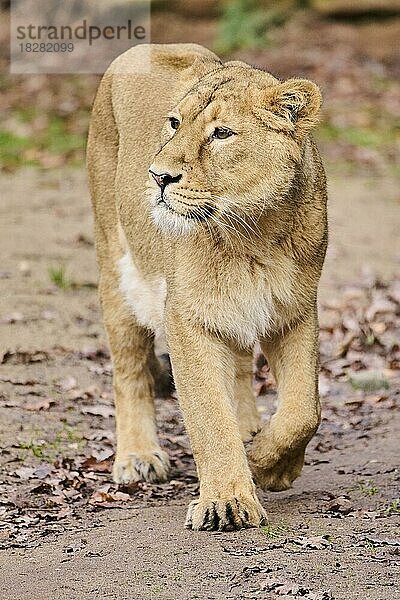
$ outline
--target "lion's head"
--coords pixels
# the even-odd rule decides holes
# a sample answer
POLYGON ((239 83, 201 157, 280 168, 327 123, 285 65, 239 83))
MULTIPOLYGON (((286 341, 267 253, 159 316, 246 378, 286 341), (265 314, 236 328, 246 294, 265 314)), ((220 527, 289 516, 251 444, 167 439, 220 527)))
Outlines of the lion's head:
POLYGON ((254 69, 242 63, 232 62, 216 66, 194 85, 171 112, 162 130, 161 147, 150 167, 150 194, 153 218, 157 226, 164 231, 176 234, 188 233, 200 226, 219 227, 227 232, 238 225, 245 225, 259 218, 262 212, 283 202, 291 187, 303 155, 304 141, 310 129, 317 123, 322 97, 317 86, 308 80, 294 79, 281 82, 268 73, 254 69))

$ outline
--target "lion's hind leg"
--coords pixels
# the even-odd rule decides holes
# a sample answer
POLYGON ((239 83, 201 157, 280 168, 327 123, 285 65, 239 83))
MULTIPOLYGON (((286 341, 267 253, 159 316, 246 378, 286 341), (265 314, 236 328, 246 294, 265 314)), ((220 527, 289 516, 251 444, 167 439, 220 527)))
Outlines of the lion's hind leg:
POLYGON ((252 354, 243 353, 236 355, 235 362, 235 383, 234 396, 240 434, 243 442, 248 442, 260 428, 260 416, 256 407, 255 396, 253 389, 253 359, 252 354))
POLYGON ((153 351, 150 356, 149 363, 150 370, 154 381, 154 393, 157 398, 167 398, 175 391, 175 387, 173 378, 171 365, 169 356, 166 352, 157 356, 153 351))

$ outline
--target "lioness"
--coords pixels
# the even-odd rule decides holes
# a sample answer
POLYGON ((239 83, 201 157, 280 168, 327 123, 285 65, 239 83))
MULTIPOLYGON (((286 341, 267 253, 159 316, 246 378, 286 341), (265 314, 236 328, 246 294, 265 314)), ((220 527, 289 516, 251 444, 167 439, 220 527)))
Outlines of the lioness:
POLYGON ((229 530, 260 525, 266 516, 256 494, 253 478, 263 489, 282 490, 289 488, 302 469, 305 449, 320 422, 317 376, 317 288, 327 243, 326 184, 322 162, 308 131, 317 123, 322 96, 314 83, 299 78, 281 82, 269 74, 238 61, 222 63, 213 53, 195 44, 140 46, 129 50, 114 61, 101 82, 93 108, 88 145, 88 167, 95 218, 96 245, 100 270, 100 291, 102 308, 113 360, 117 431, 117 448, 113 474, 115 482, 165 481, 170 461, 157 440, 153 399, 154 388, 163 373, 154 352, 154 338, 166 339, 174 380, 200 478, 200 496, 189 505, 186 526, 195 530, 229 530), (270 422, 261 427, 252 389, 252 349, 259 341, 278 386, 279 407, 270 422), (139 73, 137 67, 150 51, 151 70, 139 73))

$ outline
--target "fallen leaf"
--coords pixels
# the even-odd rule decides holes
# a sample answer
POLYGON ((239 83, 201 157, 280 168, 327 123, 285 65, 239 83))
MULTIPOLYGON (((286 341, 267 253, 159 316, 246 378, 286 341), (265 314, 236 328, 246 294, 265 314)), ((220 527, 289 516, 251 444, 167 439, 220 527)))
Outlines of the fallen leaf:
POLYGON ((113 492, 108 492, 109 486, 106 486, 106 489, 102 488, 94 492, 89 500, 89 504, 100 504, 104 503, 125 502, 131 499, 130 495, 119 491, 113 492))
POLYGON ((111 417, 115 415, 115 411, 114 407, 98 404, 99 405, 87 406, 82 406, 80 410, 84 414, 88 414, 92 415, 101 416, 107 418, 111 417))
POLYGON ((108 459, 114 456, 114 450, 110 448, 106 448, 99 451, 98 452, 95 448, 92 452, 93 457, 98 461, 103 461, 108 459))
POLYGON ((1 356, 1 363, 22 364, 26 364, 46 361, 50 358, 47 352, 38 350, 31 350, 26 351, 18 350, 8 350, 1 356))
POLYGON ((55 400, 50 398, 37 398, 39 399, 34 399, 24 404, 22 408, 26 410, 31 411, 47 410, 50 408, 51 404, 55 404, 55 400))
POLYGON ((329 512, 343 514, 345 515, 350 513, 353 509, 353 505, 351 501, 347 498, 343 496, 341 496, 331 500, 328 504, 326 510, 329 512))
POLYGON ((396 548, 400 547, 400 540, 394 539, 396 540, 390 540, 374 538, 367 536, 366 536, 362 539, 361 543, 366 542, 373 545, 373 547, 382 547, 387 546, 396 547, 396 548))
POLYGON ((18 476, 20 479, 27 480, 31 478, 35 478, 35 468, 33 467, 20 467, 14 471, 14 474, 18 476))
POLYGON ((92 471, 99 472, 111 472, 112 468, 112 460, 110 459, 97 460, 93 455, 85 460, 82 464, 82 468, 92 471))
POLYGON ((63 552, 69 554, 75 554, 80 551, 86 546, 87 542, 86 540, 81 539, 78 543, 66 546, 63 548, 63 552))
POLYGON ((275 589, 285 585, 285 582, 276 578, 272 576, 269 576, 264 579, 261 583, 262 589, 268 591, 274 591, 275 589))
POLYGON ((91 360, 95 360, 100 358, 104 358, 109 359, 110 355, 108 349, 103 347, 98 348, 89 346, 87 347, 82 348, 79 354, 82 358, 85 358, 91 360))
POLYGON ((303 591, 304 593, 304 588, 301 588, 299 585, 291 583, 287 583, 275 589, 275 593, 279 596, 297 596, 301 595, 304 596, 303 591))
POLYGON ((303 536, 292 540, 295 544, 300 545, 304 549, 315 549, 320 550, 329 547, 331 544, 327 535, 321 536, 313 536, 307 537, 303 536))
POLYGON ((66 394, 67 399, 73 401, 71 400, 85 399, 86 397, 85 392, 83 389, 77 388, 78 389, 73 389, 69 390, 66 394))
POLYGON ((14 385, 31 386, 31 385, 42 384, 41 380, 29 378, 13 378, 5 377, 7 378, 0 377, 0 381, 4 382, 11 383, 14 385))
POLYGON ((382 313, 391 313, 395 312, 396 308, 395 303, 387 299, 382 295, 375 299, 372 303, 367 310, 365 314, 366 319, 369 321, 373 320, 377 314, 382 313))
POLYGON ((56 383, 57 387, 59 387, 62 391, 67 392, 77 387, 77 380, 72 376, 66 376, 66 377, 59 379, 56 383))
POLYGON ((96 385, 92 385, 85 389, 84 393, 86 396, 87 397, 91 398, 98 397, 100 394, 100 390, 98 386, 96 385))
POLYGON ((37 494, 52 494, 53 490, 53 489, 52 485, 48 482, 42 481, 37 485, 36 485, 30 489, 30 493, 37 494))
POLYGON ((261 581, 261 589, 266 591, 273 592, 276 596, 293 597, 301 597, 307 600, 334 600, 332 594, 328 591, 320 591, 314 592, 293 582, 289 582, 278 579, 272 576, 269 576, 261 581))

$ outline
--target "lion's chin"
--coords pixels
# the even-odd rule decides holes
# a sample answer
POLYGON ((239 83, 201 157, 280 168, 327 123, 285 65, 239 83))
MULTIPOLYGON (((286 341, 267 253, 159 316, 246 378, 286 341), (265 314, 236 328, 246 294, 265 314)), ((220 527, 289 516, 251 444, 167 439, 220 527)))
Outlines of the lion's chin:
POLYGON ((181 236, 189 234, 195 230, 197 223, 195 220, 180 214, 165 205, 159 203, 153 207, 151 212, 153 221, 157 228, 163 233, 173 236, 181 236))

